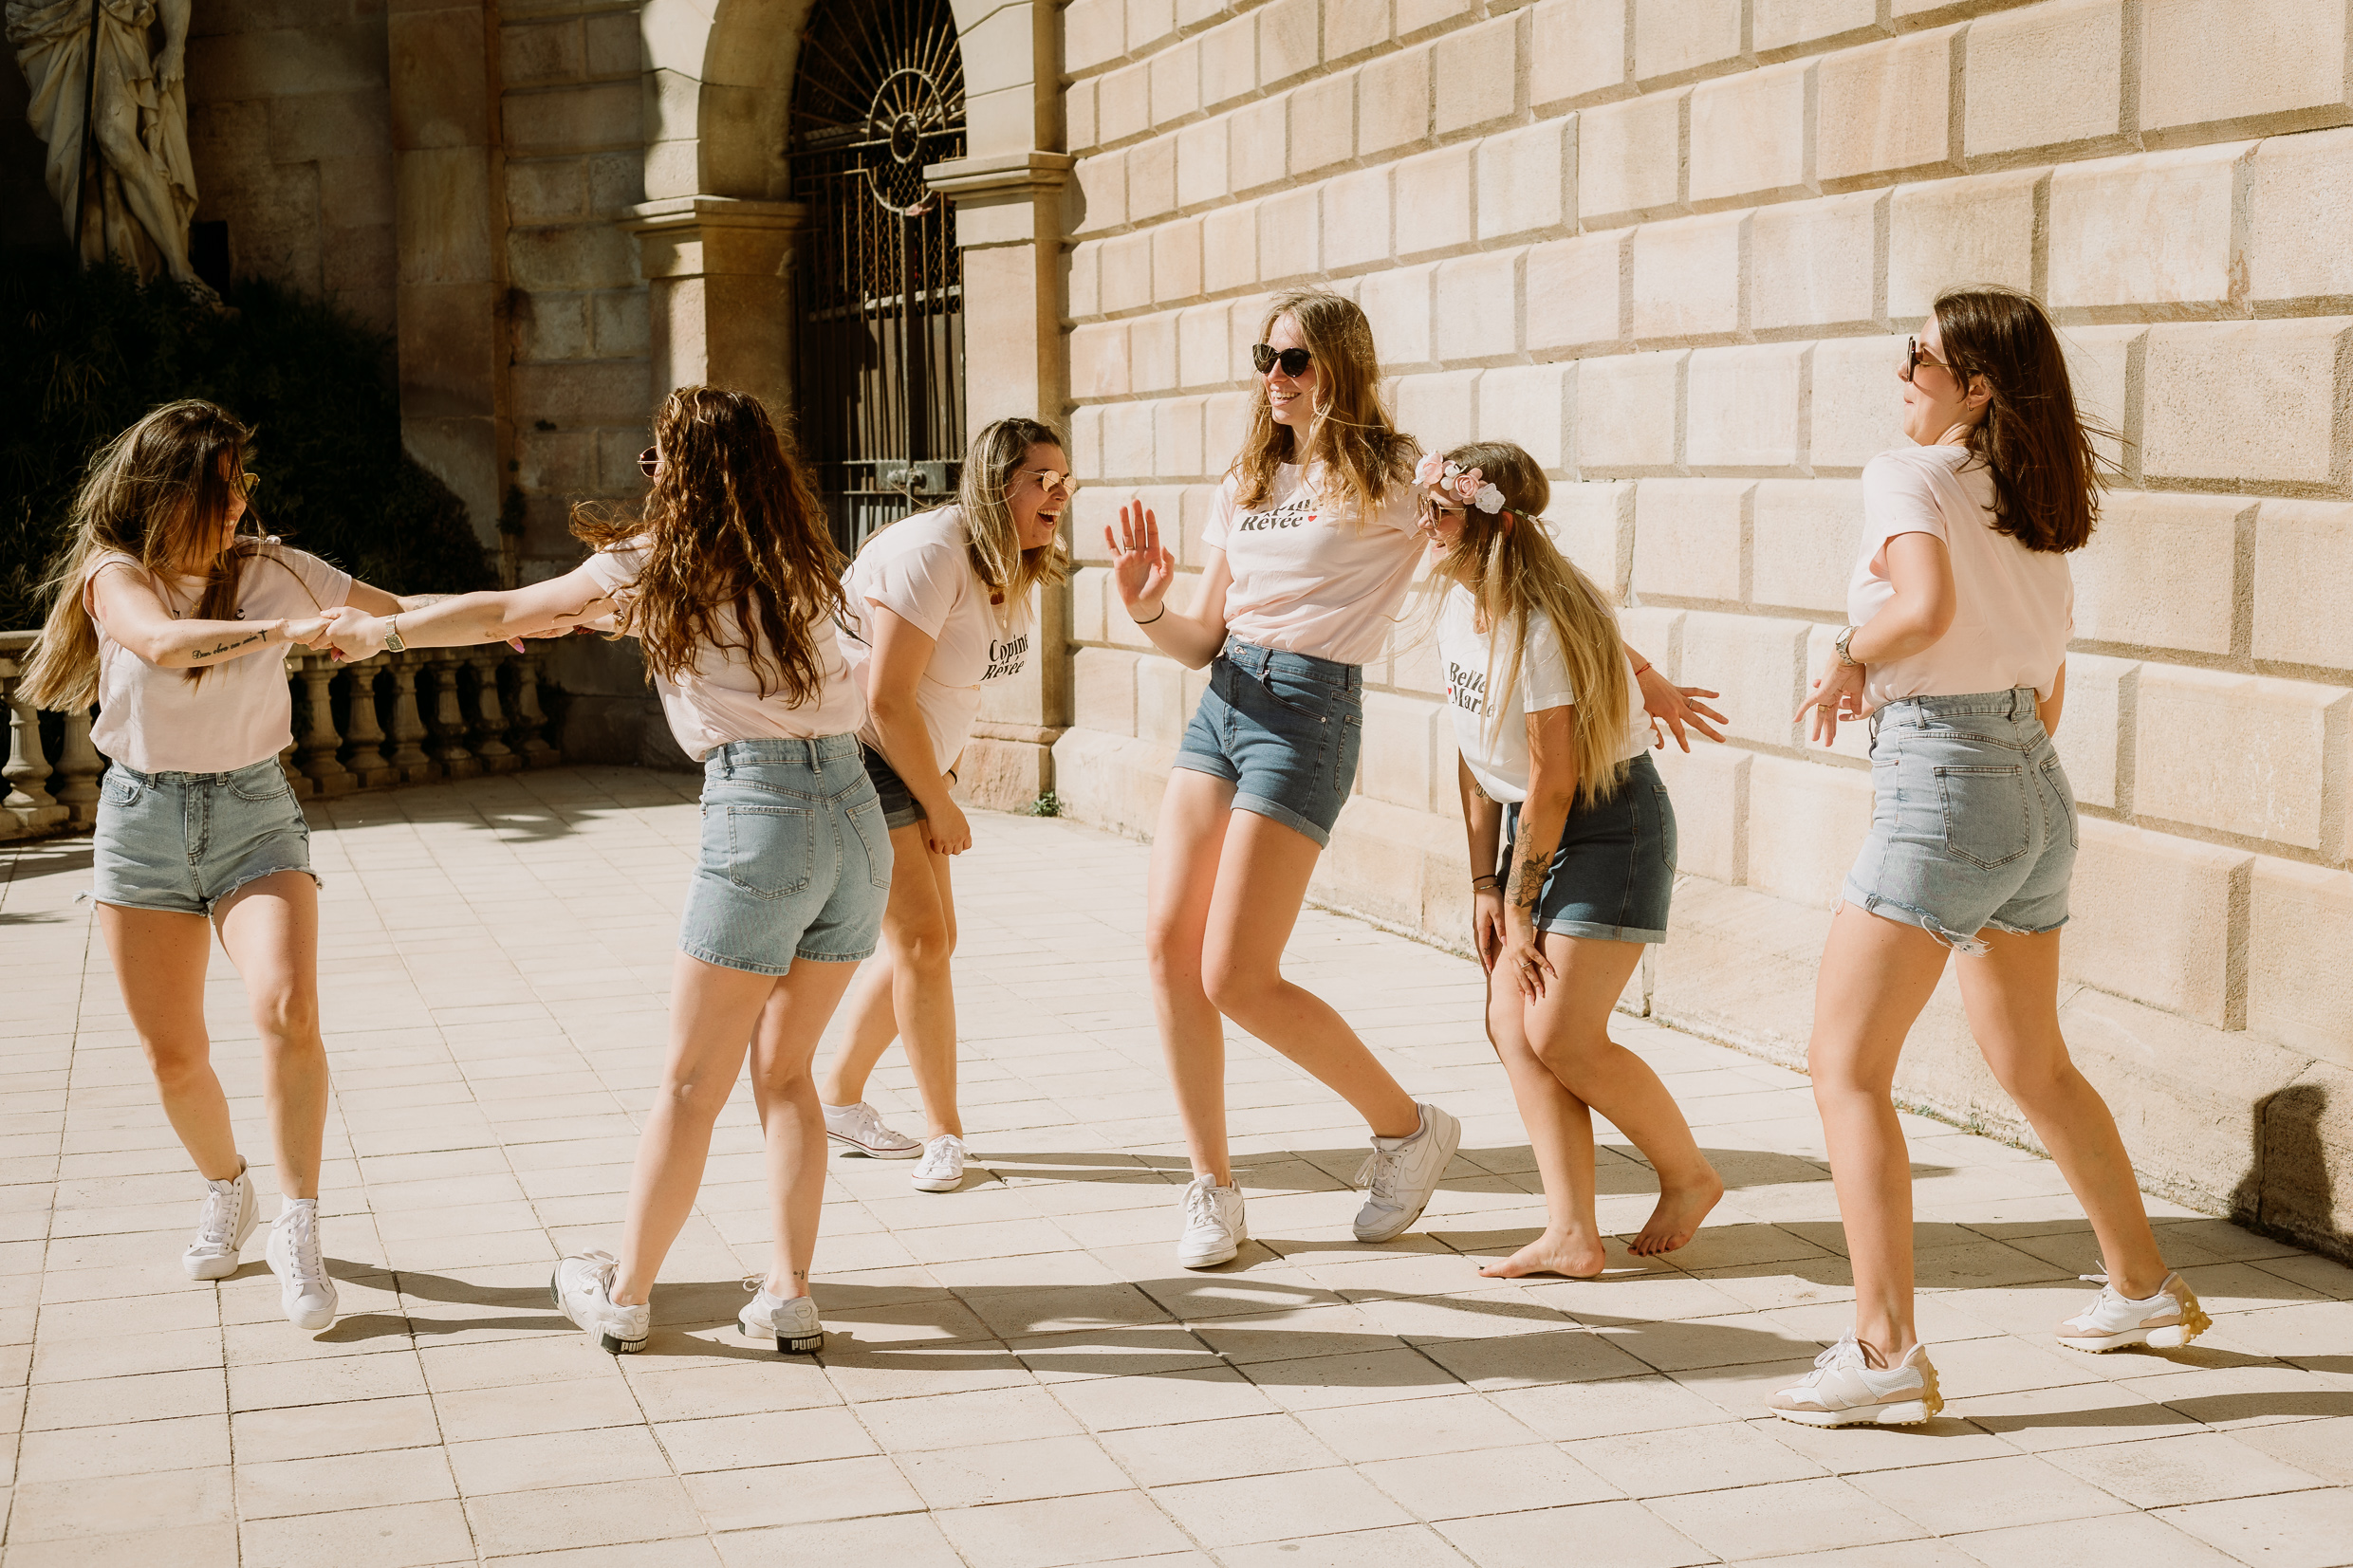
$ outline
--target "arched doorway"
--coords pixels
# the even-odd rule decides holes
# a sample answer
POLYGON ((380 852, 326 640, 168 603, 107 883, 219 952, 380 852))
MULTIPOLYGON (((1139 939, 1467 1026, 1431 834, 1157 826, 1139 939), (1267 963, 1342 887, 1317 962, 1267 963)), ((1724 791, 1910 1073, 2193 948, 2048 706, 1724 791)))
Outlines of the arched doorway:
POLYGON ((963 445, 964 357, 962 264, 951 204, 926 188, 923 167, 964 156, 966 118, 962 61, 950 0, 819 0, 801 41, 787 144, 794 198, 807 208, 795 267, 799 338, 796 401, 802 443, 817 470, 840 544, 852 551, 878 527, 953 493, 963 445))

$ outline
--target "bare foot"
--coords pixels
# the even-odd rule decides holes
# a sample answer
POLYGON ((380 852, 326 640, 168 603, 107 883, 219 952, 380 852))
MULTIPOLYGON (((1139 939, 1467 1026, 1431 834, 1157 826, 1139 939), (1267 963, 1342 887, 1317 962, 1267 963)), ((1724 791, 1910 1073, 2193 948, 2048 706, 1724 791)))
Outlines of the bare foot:
POLYGON ((1655 1256, 1677 1249, 1690 1243, 1705 1217, 1721 1199, 1725 1190, 1720 1181, 1712 1176, 1706 1185, 1663 1189, 1652 1214, 1640 1233, 1629 1244, 1628 1251, 1637 1256, 1655 1256))
POLYGON ((1481 1267, 1478 1272, 1484 1278, 1514 1278, 1538 1274, 1556 1274, 1574 1279, 1590 1279, 1598 1276, 1605 1265, 1605 1250, 1598 1237, 1579 1240, 1566 1234, 1548 1231, 1506 1259, 1481 1267))

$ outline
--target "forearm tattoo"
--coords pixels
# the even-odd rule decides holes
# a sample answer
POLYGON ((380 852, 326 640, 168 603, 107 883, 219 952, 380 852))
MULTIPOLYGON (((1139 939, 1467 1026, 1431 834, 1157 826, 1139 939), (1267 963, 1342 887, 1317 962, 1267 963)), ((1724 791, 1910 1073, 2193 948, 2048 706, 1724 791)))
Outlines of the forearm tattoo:
POLYGON ((1513 859, 1506 891, 1506 898, 1511 905, 1532 911, 1538 901, 1549 858, 1531 837, 1522 842, 1513 859))
POLYGON ((203 661, 266 640, 267 631, 254 633, 242 638, 225 641, 212 648, 199 648, 192 651, 190 657, 192 663, 203 661))

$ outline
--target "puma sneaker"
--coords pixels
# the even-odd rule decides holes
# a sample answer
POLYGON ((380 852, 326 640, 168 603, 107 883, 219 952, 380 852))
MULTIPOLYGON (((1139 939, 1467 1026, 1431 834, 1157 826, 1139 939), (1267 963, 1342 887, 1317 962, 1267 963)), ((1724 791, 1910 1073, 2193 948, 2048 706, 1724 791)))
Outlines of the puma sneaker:
POLYGON ((1366 1191, 1366 1199, 1354 1223, 1354 1234, 1360 1242, 1384 1242, 1397 1237, 1419 1218, 1460 1142, 1459 1121, 1435 1105, 1419 1104, 1420 1123, 1416 1133, 1402 1138, 1374 1137, 1374 1150, 1356 1174, 1356 1184, 1366 1191))
POLYGON ((1775 1416, 1812 1427, 1842 1427, 1847 1425, 1917 1425, 1925 1423, 1943 1408, 1936 1374, 1923 1345, 1915 1345, 1894 1369, 1871 1368, 1864 1350, 1851 1332, 1815 1359, 1815 1370, 1794 1385, 1774 1394, 1768 1406, 1775 1416))
POLYGON ((1207 1268, 1229 1262, 1237 1255, 1240 1244, 1248 1238, 1243 1198, 1237 1184, 1220 1187, 1210 1175, 1196 1176, 1184 1190, 1182 1201, 1185 1227, 1177 1245, 1177 1262, 1185 1268, 1207 1268))
POLYGON ((268 1264, 280 1281, 283 1311, 295 1326, 309 1331, 324 1330, 334 1322, 338 1305, 337 1289, 324 1267, 317 1223, 317 1199, 285 1199, 282 1212, 272 1226, 265 1249, 268 1264))
POLYGON ((754 1292, 754 1299, 739 1314, 738 1326, 747 1338, 772 1341, 777 1354, 810 1355, 822 1351, 825 1337, 813 1298, 806 1295, 783 1300, 769 1293, 756 1276, 744 1283, 754 1292))
POLYGON ((562 1258, 551 1275, 550 1291, 555 1307, 581 1328, 603 1350, 616 1356, 642 1351, 650 1336, 650 1303, 621 1305, 611 1301, 611 1291, 618 1269, 618 1259, 608 1252, 599 1250, 562 1258))
POLYGON ((2177 1273, 2169 1273, 2156 1294, 2142 1299, 2127 1298, 2115 1289, 2104 1273, 2080 1277, 2103 1287, 2085 1309, 2057 1325, 2058 1342, 2066 1348, 2095 1354, 2141 1344, 2156 1349, 2180 1348, 2212 1327, 2195 1294, 2177 1273))
POLYGON ((917 1190, 933 1192, 954 1191, 961 1185, 967 1152, 963 1140, 955 1134, 944 1134, 926 1141, 922 1146, 922 1157, 910 1177, 911 1186, 917 1190))
POLYGON ((847 1106, 822 1105, 828 1141, 848 1151, 881 1159, 911 1159, 922 1152, 925 1144, 888 1128, 869 1103, 862 1101, 847 1106))
POLYGON ((207 1195, 195 1235, 182 1257, 187 1275, 195 1280, 219 1280, 232 1275, 239 1265, 239 1254, 258 1223, 258 1205, 248 1170, 241 1170, 234 1178, 206 1182, 207 1195))

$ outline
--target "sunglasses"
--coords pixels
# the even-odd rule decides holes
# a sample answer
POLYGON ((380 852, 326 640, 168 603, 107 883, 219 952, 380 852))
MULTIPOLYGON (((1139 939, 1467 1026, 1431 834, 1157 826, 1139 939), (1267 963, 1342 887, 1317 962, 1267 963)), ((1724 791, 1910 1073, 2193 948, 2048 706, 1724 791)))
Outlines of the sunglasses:
POLYGON ((1251 358, 1257 372, 1263 375, 1279 362, 1285 375, 1295 378, 1302 374, 1313 360, 1309 349, 1298 347, 1277 350, 1263 342, 1251 345, 1251 358))
POLYGON ((1921 347, 1917 337, 1908 337, 1902 363, 1899 370, 1900 378, 1907 382, 1912 382, 1918 365, 1926 364, 1951 372, 1952 367, 1944 361, 1937 360, 1921 347))
POLYGON ((242 471, 232 482, 239 498, 249 498, 259 484, 258 476, 250 471, 242 471))
POLYGON ((642 473, 649 479, 656 476, 660 461, 658 448, 649 446, 638 454, 637 462, 642 473))
POLYGON ((1079 482, 1073 474, 1047 469, 1025 470, 1015 477, 1034 477, 1038 482, 1042 490, 1047 493, 1059 491, 1066 497, 1073 494, 1079 487, 1079 482))

